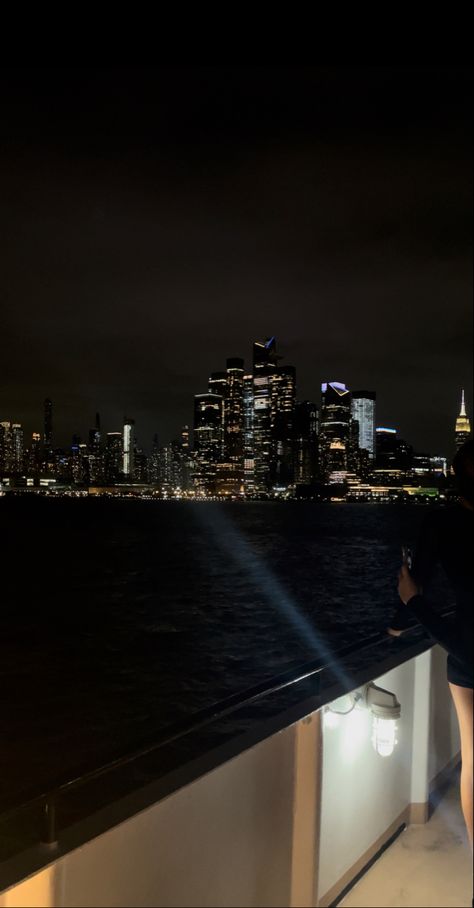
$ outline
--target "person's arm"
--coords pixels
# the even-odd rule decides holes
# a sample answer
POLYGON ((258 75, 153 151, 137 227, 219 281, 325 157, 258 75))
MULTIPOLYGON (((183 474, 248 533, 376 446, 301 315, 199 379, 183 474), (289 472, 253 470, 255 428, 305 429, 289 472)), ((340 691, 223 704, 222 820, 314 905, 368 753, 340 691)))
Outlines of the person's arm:
POLYGON ((430 605, 425 596, 421 595, 418 584, 409 572, 408 567, 404 564, 400 570, 398 590, 400 597, 404 603, 417 618, 420 623, 439 644, 453 657, 465 663, 472 664, 474 652, 472 635, 468 634, 463 635, 454 622, 448 618, 442 618, 430 605))
POLYGON ((440 550, 439 527, 439 520, 436 513, 428 516, 423 522, 420 531, 415 550, 412 572, 412 576, 420 587, 425 591, 433 574, 436 565, 439 560, 440 550))

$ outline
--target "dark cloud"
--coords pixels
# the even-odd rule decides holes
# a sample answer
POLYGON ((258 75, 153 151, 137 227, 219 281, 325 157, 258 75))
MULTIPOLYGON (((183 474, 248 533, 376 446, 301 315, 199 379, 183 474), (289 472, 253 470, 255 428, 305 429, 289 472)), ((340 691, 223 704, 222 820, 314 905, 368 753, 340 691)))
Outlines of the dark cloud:
POLYGON ((42 398, 51 395, 64 442, 77 430, 85 432, 97 408, 102 411, 107 429, 116 428, 125 412, 136 417, 139 435, 146 445, 155 430, 164 440, 192 419, 192 394, 204 389, 209 372, 223 367, 226 356, 244 355, 249 366, 253 338, 276 333, 282 354, 296 365, 300 396, 318 398, 320 380, 336 378, 378 391, 380 421, 397 425, 416 445, 449 452, 461 384, 472 390, 471 235, 471 81, 467 67, 173 67, 160 69, 5 70, 1 91, 4 114, 1 125, 2 339, 0 417, 22 419, 29 430, 40 426, 42 398))

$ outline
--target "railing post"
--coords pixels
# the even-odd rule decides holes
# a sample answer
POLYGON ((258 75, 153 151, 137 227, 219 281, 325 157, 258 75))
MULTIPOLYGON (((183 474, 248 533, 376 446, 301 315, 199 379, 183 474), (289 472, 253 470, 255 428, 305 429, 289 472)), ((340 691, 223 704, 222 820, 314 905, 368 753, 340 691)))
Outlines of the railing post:
POLYGON ((57 834, 56 809, 56 800, 54 795, 50 795, 45 798, 43 805, 41 840, 42 844, 52 848, 56 848, 58 843, 57 834))
POLYGON ((322 710, 320 709, 295 724, 295 749, 292 858, 290 907, 295 908, 312 908, 317 905, 318 895, 318 877, 322 782, 322 710))

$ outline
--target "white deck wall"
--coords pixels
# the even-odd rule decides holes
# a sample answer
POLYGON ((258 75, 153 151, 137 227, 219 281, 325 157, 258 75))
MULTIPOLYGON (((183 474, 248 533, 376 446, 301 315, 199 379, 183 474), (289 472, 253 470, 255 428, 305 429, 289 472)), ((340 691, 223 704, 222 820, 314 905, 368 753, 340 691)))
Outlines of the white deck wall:
POLYGON ((430 781, 449 763, 459 750, 459 739, 455 714, 446 679, 446 657, 438 646, 374 680, 376 684, 395 693, 401 705, 401 716, 398 722, 398 742, 391 757, 379 757, 371 743, 371 718, 368 712, 357 710, 340 720, 337 728, 324 731, 319 896, 323 897, 400 816, 409 803, 421 805, 428 801, 430 781))

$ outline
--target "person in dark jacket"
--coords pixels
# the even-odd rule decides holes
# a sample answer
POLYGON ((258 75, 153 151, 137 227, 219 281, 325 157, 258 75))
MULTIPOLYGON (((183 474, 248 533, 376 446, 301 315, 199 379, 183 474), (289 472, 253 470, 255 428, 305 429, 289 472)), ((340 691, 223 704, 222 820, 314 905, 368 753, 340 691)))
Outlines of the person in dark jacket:
POLYGON ((448 653, 447 676, 459 723, 461 743, 461 802, 471 847, 473 843, 473 604, 474 582, 474 440, 469 440, 458 451, 453 462, 459 497, 456 505, 430 515, 422 528, 412 573, 404 563, 399 572, 398 592, 402 601, 428 632, 448 653), (442 564, 455 594, 456 606, 454 620, 441 618, 430 605, 425 590, 436 563, 442 564))

